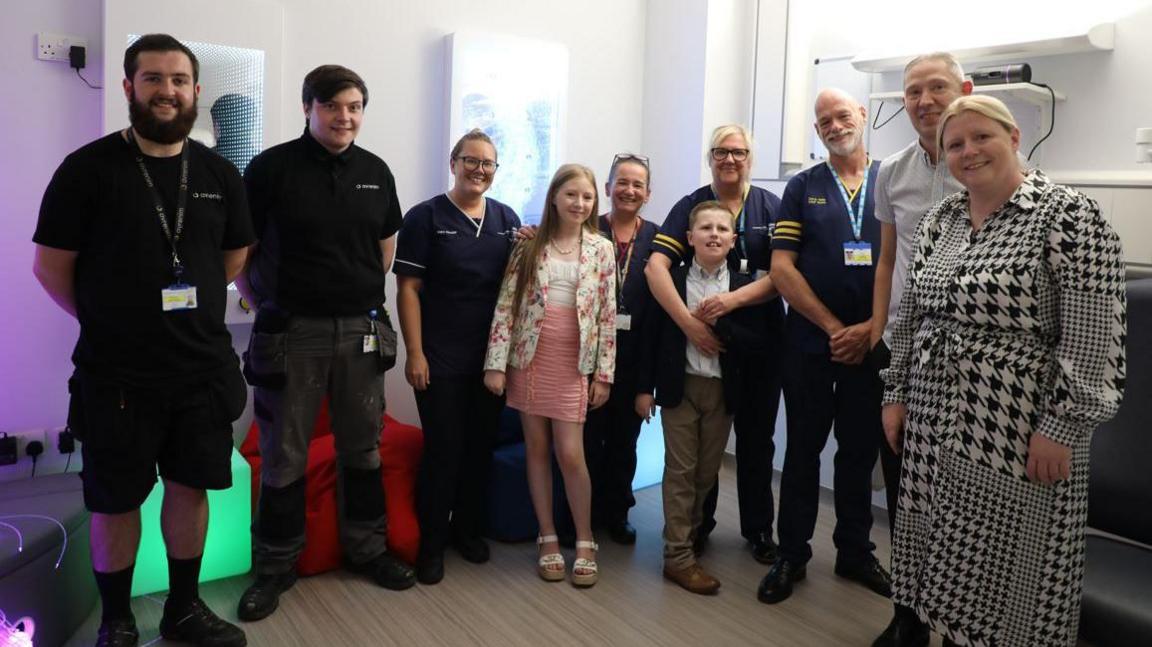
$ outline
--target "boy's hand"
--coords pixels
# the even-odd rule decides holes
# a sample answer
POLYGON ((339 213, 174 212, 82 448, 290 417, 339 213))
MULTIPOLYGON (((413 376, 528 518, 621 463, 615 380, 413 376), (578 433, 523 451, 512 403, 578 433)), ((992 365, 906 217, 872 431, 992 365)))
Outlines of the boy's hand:
POLYGON ((655 413, 654 395, 646 393, 641 393, 636 396, 634 405, 636 414, 645 420, 645 422, 649 421, 655 413))

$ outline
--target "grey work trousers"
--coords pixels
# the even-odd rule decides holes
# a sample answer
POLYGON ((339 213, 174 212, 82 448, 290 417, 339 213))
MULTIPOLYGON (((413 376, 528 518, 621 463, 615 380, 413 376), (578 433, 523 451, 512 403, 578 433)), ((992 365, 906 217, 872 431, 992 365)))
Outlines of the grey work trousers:
POLYGON ((366 315, 349 317, 290 317, 283 339, 285 382, 282 389, 254 388, 255 416, 260 428, 261 495, 253 525, 253 562, 258 573, 282 573, 292 569, 304 547, 305 473, 315 420, 326 395, 339 468, 337 488, 340 539, 345 560, 360 565, 386 552, 386 522, 378 449, 382 427, 385 377, 375 350, 365 351, 365 336, 372 334, 372 321, 366 315))

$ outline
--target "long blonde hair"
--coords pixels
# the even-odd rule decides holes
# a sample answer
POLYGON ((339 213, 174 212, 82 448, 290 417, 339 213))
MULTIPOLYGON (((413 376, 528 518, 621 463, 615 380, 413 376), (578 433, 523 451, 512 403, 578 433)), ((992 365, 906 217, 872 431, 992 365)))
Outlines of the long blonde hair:
POLYGON ((537 269, 539 259, 544 249, 555 237, 559 228, 560 218, 554 202, 560 187, 575 178, 585 178, 590 184, 594 195, 591 213, 582 226, 583 231, 597 233, 598 196, 594 174, 590 168, 577 164, 565 164, 560 167, 553 176, 546 195, 542 217, 535 238, 519 243, 519 247, 512 256, 506 270, 506 274, 516 272, 516 285, 513 295, 512 309, 513 321, 518 318, 524 296, 537 282, 537 269))

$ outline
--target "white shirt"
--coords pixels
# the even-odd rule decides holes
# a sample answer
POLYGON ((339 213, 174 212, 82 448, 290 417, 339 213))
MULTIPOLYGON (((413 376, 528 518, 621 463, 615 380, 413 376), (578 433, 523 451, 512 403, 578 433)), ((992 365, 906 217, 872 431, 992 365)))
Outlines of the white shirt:
MULTIPOLYGON (((694 257, 688 271, 686 283, 686 305, 690 311, 695 311, 701 302, 711 296, 728 292, 729 284, 729 272, 726 263, 722 263, 718 269, 711 274, 701 267, 694 257)), ((693 375, 714 378, 722 378, 719 355, 705 356, 689 341, 686 350, 686 373, 693 375)))

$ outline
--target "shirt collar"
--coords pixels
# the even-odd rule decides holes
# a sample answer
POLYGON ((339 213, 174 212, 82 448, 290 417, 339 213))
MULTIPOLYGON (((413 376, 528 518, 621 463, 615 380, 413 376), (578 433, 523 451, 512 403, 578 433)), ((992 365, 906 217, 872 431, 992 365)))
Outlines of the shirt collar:
POLYGON ((710 273, 697 262, 694 255, 690 269, 690 275, 698 279, 715 280, 726 280, 728 276, 728 272, 727 263, 722 263, 715 272, 710 273))
POLYGON ((352 157, 355 146, 354 142, 348 146, 345 150, 337 154, 333 154, 316 141, 306 125, 303 133, 302 138, 310 155, 319 161, 324 162, 334 161, 346 166, 352 157))
POLYGON ((939 161, 933 164, 930 154, 923 146, 919 138, 917 138, 915 143, 918 153, 925 165, 929 168, 935 168, 939 165, 939 161))
POLYGON ((1006 205, 1014 205, 1019 209, 1025 211, 1032 211, 1052 182, 1038 169, 1025 170, 1023 181, 1006 203, 1006 205))

